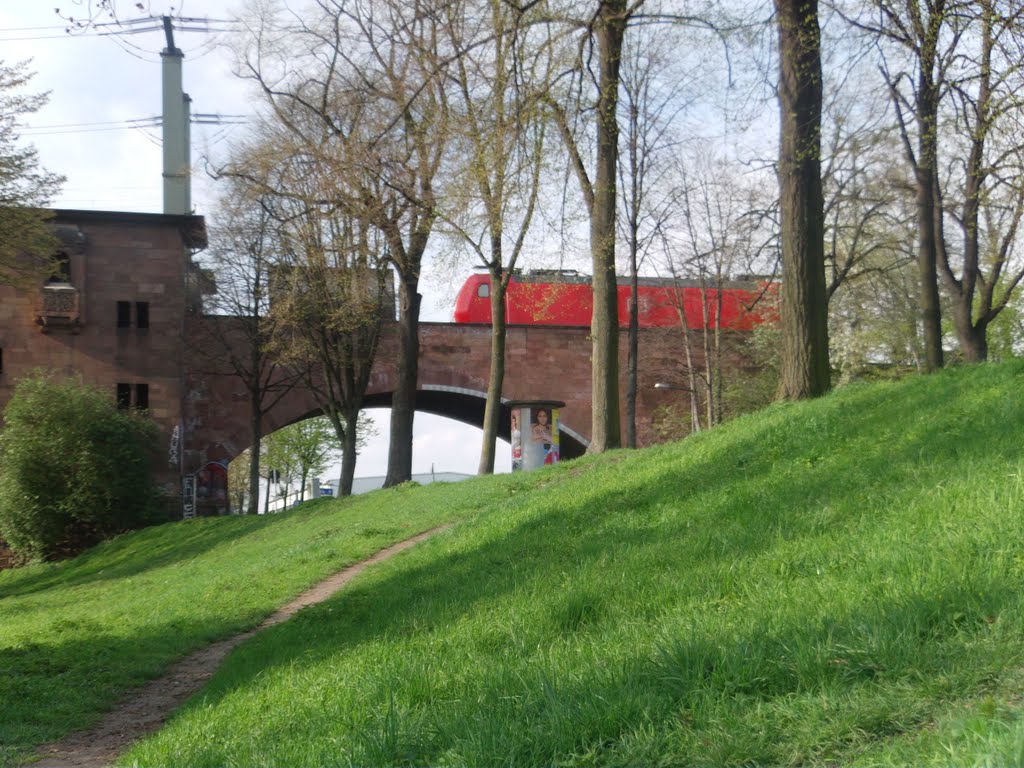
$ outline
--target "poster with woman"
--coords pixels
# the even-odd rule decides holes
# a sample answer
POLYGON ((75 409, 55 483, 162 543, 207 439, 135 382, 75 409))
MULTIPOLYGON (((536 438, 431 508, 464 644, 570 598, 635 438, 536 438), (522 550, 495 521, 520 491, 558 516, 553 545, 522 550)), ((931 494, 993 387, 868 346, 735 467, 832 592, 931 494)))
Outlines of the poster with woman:
POLYGON ((510 439, 512 450, 512 471, 523 470, 527 471, 549 464, 557 463, 560 459, 559 440, 559 409, 564 406, 563 402, 549 400, 509 401, 510 415, 510 439))

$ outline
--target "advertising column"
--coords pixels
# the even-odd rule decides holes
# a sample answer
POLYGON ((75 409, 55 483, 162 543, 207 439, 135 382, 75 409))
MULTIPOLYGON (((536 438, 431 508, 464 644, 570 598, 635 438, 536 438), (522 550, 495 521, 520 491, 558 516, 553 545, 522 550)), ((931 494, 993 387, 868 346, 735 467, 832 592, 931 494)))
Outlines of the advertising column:
POLYGON ((511 411, 510 438, 512 450, 512 471, 529 471, 545 465, 557 463, 560 459, 558 422, 559 418, 559 409, 565 405, 562 401, 514 401, 509 404, 511 411))

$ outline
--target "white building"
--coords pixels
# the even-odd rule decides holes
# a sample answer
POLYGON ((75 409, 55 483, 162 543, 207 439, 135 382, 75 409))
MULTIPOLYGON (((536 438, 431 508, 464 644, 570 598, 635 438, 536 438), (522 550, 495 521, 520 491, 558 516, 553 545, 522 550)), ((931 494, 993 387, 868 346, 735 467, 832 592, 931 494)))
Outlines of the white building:
MULTIPOLYGON (((287 495, 272 492, 268 507, 270 512, 277 512, 300 503, 300 499, 307 500, 323 496, 335 498, 338 494, 338 479, 323 482, 315 477, 307 481, 305 493, 301 493, 298 487, 290 488, 287 495)), ((456 472, 431 472, 427 473, 412 474, 411 481, 424 485, 434 482, 457 482, 468 479, 475 475, 456 472)), ((384 486, 385 475, 370 477, 354 478, 352 493, 356 495, 380 489, 384 486)))

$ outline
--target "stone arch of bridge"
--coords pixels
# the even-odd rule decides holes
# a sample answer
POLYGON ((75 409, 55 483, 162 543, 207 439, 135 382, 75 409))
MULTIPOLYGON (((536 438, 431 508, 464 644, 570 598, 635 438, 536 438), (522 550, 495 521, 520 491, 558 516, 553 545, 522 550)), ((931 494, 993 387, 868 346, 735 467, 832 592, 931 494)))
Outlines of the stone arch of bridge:
MULTIPOLYGON (((482 428, 487 393, 463 387, 444 385, 423 385, 417 390, 416 411, 446 417, 477 428, 482 428)), ((588 442, 579 432, 564 423, 560 423, 560 454, 563 459, 578 458, 585 453, 588 442)), ((392 391, 374 391, 366 396, 363 408, 390 408, 392 391)), ((511 399, 502 397, 503 404, 499 432, 500 439, 510 440, 510 410, 506 404, 511 399)), ((290 420, 284 426, 321 415, 321 408, 313 408, 290 420)))
MULTIPOLYGON (((591 416, 589 355, 585 328, 514 327, 510 331, 504 394, 510 400, 550 399, 567 403, 560 422, 561 454, 565 459, 577 457, 587 449, 591 416)), ((478 427, 482 427, 490 365, 490 326, 459 326, 448 324, 421 324, 421 335, 417 410, 446 417, 478 427)), ((198 341, 186 372, 186 394, 183 408, 182 473, 194 473, 210 462, 229 462, 250 445, 250 397, 241 380, 229 370, 209 370, 208 356, 198 341)), ((396 386, 398 352, 396 335, 389 329, 382 337, 365 398, 365 407, 389 407, 396 386)), ((282 396, 261 418, 264 435, 320 412, 312 392, 299 385, 282 396)), ((510 415, 506 406, 500 420, 500 437, 509 440, 510 415)))

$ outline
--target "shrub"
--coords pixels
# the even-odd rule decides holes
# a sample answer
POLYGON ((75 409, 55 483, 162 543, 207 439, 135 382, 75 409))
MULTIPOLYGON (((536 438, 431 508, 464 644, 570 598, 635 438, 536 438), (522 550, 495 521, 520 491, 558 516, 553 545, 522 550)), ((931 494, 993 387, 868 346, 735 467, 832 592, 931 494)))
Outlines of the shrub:
POLYGON ((108 394, 73 379, 59 379, 44 373, 20 380, 4 413, 4 428, 0 434, 0 535, 17 551, 35 558, 50 559, 75 553, 117 533, 144 525, 156 519, 156 490, 151 477, 150 460, 156 437, 156 427, 141 414, 118 410, 108 394))

